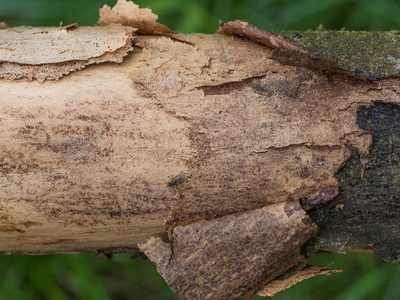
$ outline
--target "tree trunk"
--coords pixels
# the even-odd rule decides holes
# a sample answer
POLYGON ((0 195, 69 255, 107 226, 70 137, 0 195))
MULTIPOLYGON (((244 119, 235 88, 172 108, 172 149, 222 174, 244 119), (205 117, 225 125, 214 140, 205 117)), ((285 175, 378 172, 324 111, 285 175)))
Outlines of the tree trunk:
MULTIPOLYGON (((27 62, 22 54, 16 59, 1 52, 0 85, 0 209, 0 251, 7 253, 91 252, 102 249, 118 252, 134 251, 139 246, 153 260, 158 262, 159 270, 182 299, 194 297, 190 278, 202 278, 208 290, 196 293, 202 299, 220 297, 241 299, 253 294, 268 282, 304 260, 298 249, 317 232, 317 224, 321 231, 305 248, 309 253, 319 250, 338 252, 363 246, 371 247, 386 260, 399 262, 400 201, 398 195, 399 184, 400 136, 397 130, 400 118, 399 78, 385 76, 398 71, 375 64, 371 69, 364 56, 346 66, 337 52, 338 61, 311 49, 319 47, 305 42, 309 36, 334 44, 344 37, 357 40, 357 33, 336 33, 334 39, 326 33, 289 33, 285 34, 306 51, 288 50, 276 51, 257 41, 224 33, 213 35, 195 34, 137 35, 131 52, 129 27, 109 25, 119 44, 110 52, 106 32, 99 43, 109 50, 79 58, 71 55, 58 60, 48 60, 49 54, 36 55, 34 62, 27 62), (220 262, 229 256, 224 263, 239 272, 239 281, 245 281, 239 262, 245 262, 248 274, 257 274, 242 286, 236 281, 221 285, 233 274, 225 274, 216 288, 207 284, 208 274, 187 273, 185 278, 179 277, 183 269, 198 270, 214 258, 220 262), (122 61, 120 64, 105 63, 79 70, 92 62, 122 61), (154 235, 173 242, 173 248, 157 239, 146 240, 154 235), (117 59, 110 54, 119 52, 117 59)), ((400 55, 388 50, 373 57, 397 66, 400 55)), ((89 28, 58 29, 65 35, 80 34, 89 28)), ((11 34, 23 29, 3 29, 0 34, 11 34)), ((353 51, 350 46, 339 50, 345 54, 353 51)), ((29 43, 22 39, 18 47, 29 43)), ((373 36, 362 36, 367 42, 373 36)))

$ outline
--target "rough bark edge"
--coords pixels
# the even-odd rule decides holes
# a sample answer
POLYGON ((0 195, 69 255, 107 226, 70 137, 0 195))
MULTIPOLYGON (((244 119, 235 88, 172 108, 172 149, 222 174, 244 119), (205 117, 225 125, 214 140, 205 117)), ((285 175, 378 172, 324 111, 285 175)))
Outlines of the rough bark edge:
POLYGON ((293 201, 264 207, 211 220, 176 227, 173 232, 171 245, 164 243, 159 239, 151 238, 145 243, 139 245, 139 249, 145 253, 157 266, 158 271, 164 278, 173 291, 178 294, 178 299, 245 299, 250 297, 264 285, 291 268, 304 261, 305 257, 300 252, 300 248, 311 236, 315 235, 318 230, 297 201, 293 201))
POLYGON ((107 25, 115 23, 121 24, 127 26, 131 26, 138 29, 137 32, 139 34, 168 34, 172 33, 170 29, 164 25, 157 23, 158 16, 152 12, 149 8, 140 9, 139 6, 130 1, 128 2, 125 0, 118 0, 115 6, 111 8, 107 5, 105 5, 99 10, 100 16, 98 24, 103 25, 107 25))

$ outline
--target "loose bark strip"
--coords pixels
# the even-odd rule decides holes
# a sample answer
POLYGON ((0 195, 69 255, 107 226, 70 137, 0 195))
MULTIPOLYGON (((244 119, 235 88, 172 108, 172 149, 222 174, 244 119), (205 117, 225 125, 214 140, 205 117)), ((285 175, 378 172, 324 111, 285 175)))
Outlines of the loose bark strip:
POLYGON ((294 202, 277 204, 204 222, 195 223, 182 227, 178 226, 174 229, 172 248, 158 239, 151 238, 144 244, 138 246, 156 264, 159 272, 177 295, 179 299, 227 299, 247 299, 271 280, 306 259, 300 253, 301 246, 317 232, 317 228, 301 208, 298 202, 294 202))
POLYGON ((115 62, 120 63, 129 52, 133 50, 132 45, 134 28, 130 27, 125 27, 119 24, 112 24, 112 25, 101 27, 78 27, 73 30, 67 27, 58 28, 26 27, 18 27, 0 30, 0 78, 8 79, 12 80, 24 78, 31 80, 36 79, 40 81, 49 80, 57 80, 73 71, 80 70, 91 64, 97 64, 107 62, 115 62))

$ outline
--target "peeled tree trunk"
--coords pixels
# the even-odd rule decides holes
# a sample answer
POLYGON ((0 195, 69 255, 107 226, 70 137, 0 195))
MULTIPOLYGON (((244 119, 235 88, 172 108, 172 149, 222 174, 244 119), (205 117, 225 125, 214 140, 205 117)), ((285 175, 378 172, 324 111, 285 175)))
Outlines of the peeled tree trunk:
POLYGON ((105 6, 100 12, 99 27, 28 28, 19 27, 0 30, 0 200, 0 252, 25 254, 108 251, 121 252, 137 251, 138 247, 156 264, 160 273, 181 299, 244 299, 256 293, 270 295, 304 278, 331 272, 319 267, 307 267, 287 280, 273 280, 302 263, 310 253, 322 250, 340 253, 361 247, 372 249, 387 261, 399 262, 400 236, 399 164, 400 156, 400 125, 399 37, 396 33, 292 32, 280 33, 280 38, 242 21, 228 22, 215 35, 171 33, 149 10, 141 10, 131 2, 119 1, 113 9, 105 6))

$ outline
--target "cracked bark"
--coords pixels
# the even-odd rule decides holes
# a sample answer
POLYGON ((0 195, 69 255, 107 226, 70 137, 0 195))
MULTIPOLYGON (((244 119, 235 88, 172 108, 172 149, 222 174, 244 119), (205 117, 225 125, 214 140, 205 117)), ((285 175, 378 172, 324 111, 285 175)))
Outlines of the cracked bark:
MULTIPOLYGON (((125 252, 137 250, 138 244, 155 261, 167 281, 182 299, 199 297, 241 299, 252 294, 302 260, 312 252, 323 250, 340 252, 373 244, 374 251, 388 261, 399 261, 399 200, 397 196, 400 153, 398 77, 376 79, 383 73, 360 72, 370 79, 355 76, 350 69, 340 70, 340 58, 318 58, 317 54, 307 55, 307 51, 282 50, 278 52, 245 37, 223 34, 172 34, 162 26, 154 25, 149 27, 166 35, 133 35, 133 50, 118 64, 99 64, 58 77, 46 76, 47 65, 43 61, 45 82, 38 82, 33 75, 24 80, 0 80, 0 237, 2 253, 37 253, 106 251, 125 252), (216 266, 223 258, 207 263, 221 255, 221 248, 230 254, 223 266, 216 266), (310 240, 318 224, 321 232, 310 240), (198 253, 195 261, 190 254, 193 249, 198 253), (178 276, 185 269, 186 279, 178 276), (220 284, 212 287, 212 278, 220 284), (300 202, 311 218, 299 207, 300 202), (235 270, 235 277, 228 270, 235 270)), ((133 25, 123 23, 119 48, 129 49, 133 25)), ((8 72, 4 78, 20 78, 8 72)), ((302 44, 298 35, 292 41, 302 44)))

